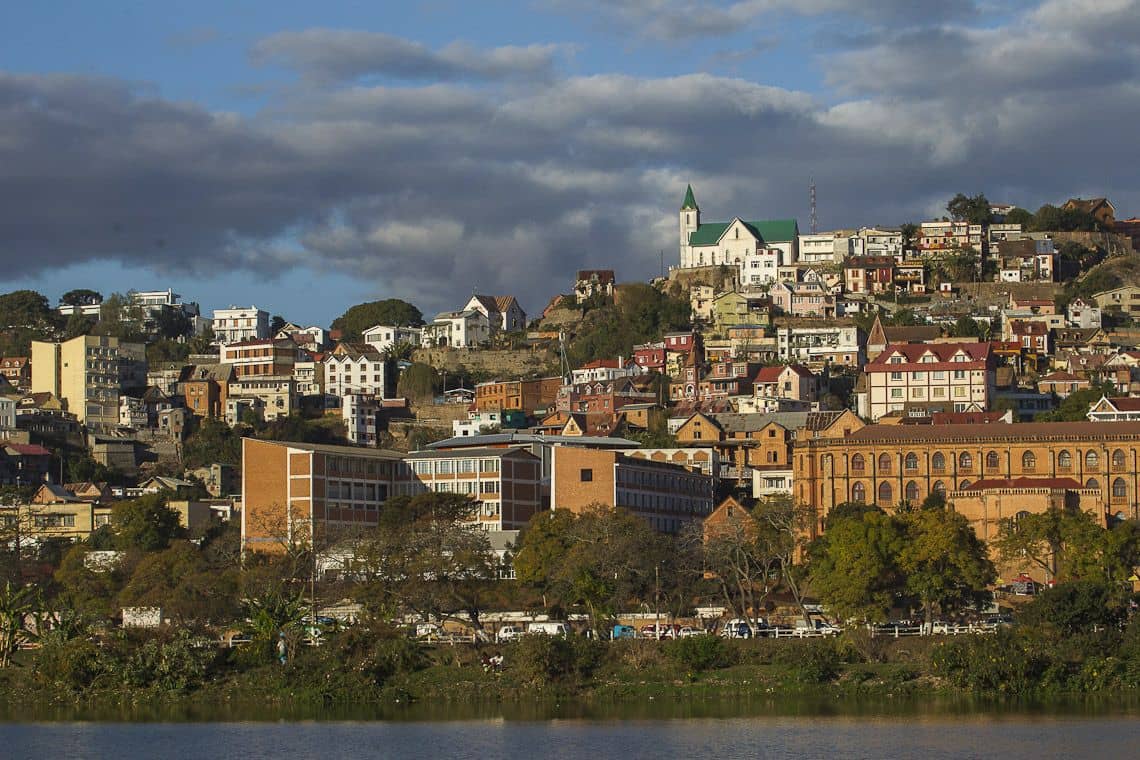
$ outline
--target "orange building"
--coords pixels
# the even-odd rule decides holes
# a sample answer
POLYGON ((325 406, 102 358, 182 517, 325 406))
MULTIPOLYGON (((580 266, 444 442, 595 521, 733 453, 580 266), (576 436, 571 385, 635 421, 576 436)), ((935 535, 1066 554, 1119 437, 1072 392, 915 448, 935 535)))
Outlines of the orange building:
POLYGON ((522 410, 529 415, 539 410, 544 410, 555 405, 563 382, 561 377, 549 377, 530 380, 494 381, 477 384, 475 388, 475 406, 478 411, 522 410))
POLYGON ((637 458, 620 452, 563 446, 555 446, 552 451, 551 504, 553 509, 567 509, 578 513, 598 504, 627 510, 647 520, 655 530, 674 534, 691 522, 702 520, 713 510, 714 478, 677 465, 637 458))

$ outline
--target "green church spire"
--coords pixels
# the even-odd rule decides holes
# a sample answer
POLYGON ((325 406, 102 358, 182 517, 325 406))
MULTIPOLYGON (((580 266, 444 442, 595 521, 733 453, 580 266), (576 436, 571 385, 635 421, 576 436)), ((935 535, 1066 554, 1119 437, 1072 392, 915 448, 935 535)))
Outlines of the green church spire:
POLYGON ((695 200, 691 184, 688 184, 686 192, 681 209, 681 210, 690 209, 696 210, 698 207, 695 200))

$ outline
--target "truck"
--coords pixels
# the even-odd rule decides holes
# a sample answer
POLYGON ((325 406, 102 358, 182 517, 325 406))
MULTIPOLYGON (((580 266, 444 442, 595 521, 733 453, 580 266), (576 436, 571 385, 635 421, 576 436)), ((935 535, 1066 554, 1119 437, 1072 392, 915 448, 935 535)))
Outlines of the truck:
POLYGON ((570 632, 568 625, 563 622, 547 621, 549 622, 532 622, 527 625, 527 634, 539 634, 553 636, 568 636, 570 632))
POLYGON ((611 640, 628 639, 633 639, 637 638, 637 633, 633 626, 617 624, 613 626, 611 633, 611 640))

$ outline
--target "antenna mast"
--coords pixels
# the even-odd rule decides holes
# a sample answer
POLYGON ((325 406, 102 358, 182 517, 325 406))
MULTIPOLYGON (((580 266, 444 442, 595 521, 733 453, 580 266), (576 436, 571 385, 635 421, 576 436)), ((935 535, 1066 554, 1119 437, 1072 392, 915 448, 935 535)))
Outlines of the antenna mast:
POLYGON ((809 188, 810 202, 810 228, 813 235, 818 232, 817 208, 816 195, 816 186, 813 177, 809 179, 810 184, 809 188))

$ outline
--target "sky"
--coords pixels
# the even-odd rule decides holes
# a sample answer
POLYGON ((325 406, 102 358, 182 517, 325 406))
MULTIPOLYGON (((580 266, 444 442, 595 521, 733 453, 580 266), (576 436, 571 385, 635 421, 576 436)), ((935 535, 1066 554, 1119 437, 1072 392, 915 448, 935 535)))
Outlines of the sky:
POLYGON ((0 6, 0 292, 32 287, 54 300, 73 287, 115 292, 172 288, 204 309, 254 304, 297 323, 326 325, 353 303, 384 298, 408 299, 427 315, 461 306, 472 292, 515 296, 533 316, 558 292, 570 291, 576 269, 614 268, 620 281, 646 280, 677 261, 677 209, 690 182, 706 220, 796 218, 809 228, 809 184, 815 179, 820 229, 919 221, 942 215, 947 200, 959 191, 1034 209, 1072 197, 1109 196, 1121 218, 1140 214, 1136 125, 1140 123, 1140 0, 728 0, 492 0, 451 2, 200 0, 193 3, 40 0, 0 6))

